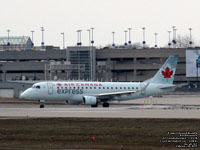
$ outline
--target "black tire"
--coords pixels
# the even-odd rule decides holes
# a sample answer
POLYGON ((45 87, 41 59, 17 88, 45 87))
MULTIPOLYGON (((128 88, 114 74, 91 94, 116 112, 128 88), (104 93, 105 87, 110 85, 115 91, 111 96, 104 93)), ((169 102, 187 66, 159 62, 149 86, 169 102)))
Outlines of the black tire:
POLYGON ((103 107, 109 107, 109 103, 103 103, 103 107))
POLYGON ((45 106, 46 105, 42 104, 41 103, 40 108, 44 108, 45 106))
POLYGON ((98 104, 94 104, 96 105, 91 105, 91 107, 98 107, 98 104))

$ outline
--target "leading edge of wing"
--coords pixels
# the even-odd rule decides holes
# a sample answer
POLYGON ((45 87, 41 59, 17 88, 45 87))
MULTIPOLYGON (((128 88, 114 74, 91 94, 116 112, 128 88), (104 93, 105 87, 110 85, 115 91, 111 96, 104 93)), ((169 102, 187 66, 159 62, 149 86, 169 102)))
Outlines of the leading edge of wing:
POLYGON ((114 92, 108 93, 104 93, 92 95, 89 96, 95 96, 100 98, 101 100, 101 97, 108 97, 113 98, 111 97, 125 95, 132 94, 138 91, 124 91, 122 92, 114 92))
POLYGON ((105 99, 105 97, 112 98, 116 96, 119 96, 133 94, 137 92, 144 91, 145 91, 147 87, 150 83, 149 81, 141 90, 131 91, 126 91, 118 92, 104 93, 92 95, 89 96, 95 96, 100 98, 100 99, 104 97, 105 99))

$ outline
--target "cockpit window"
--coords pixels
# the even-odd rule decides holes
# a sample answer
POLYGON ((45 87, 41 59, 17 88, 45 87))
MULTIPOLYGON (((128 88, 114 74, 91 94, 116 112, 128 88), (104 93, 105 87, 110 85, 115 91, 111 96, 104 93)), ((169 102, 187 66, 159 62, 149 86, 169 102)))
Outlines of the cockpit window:
POLYGON ((40 86, 36 86, 37 89, 40 89, 40 86))

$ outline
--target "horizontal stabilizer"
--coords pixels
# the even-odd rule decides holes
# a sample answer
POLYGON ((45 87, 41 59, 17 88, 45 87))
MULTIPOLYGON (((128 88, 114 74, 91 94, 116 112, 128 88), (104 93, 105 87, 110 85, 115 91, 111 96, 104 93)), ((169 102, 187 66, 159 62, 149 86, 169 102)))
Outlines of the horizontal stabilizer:
POLYGON ((189 84, 180 84, 178 85, 171 85, 162 87, 159 89, 167 89, 176 88, 180 88, 189 84))

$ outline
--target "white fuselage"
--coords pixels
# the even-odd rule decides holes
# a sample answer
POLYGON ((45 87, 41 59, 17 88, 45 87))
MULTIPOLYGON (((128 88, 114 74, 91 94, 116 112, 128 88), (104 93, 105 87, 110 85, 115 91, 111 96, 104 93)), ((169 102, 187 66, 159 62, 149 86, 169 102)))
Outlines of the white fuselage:
POLYGON ((162 84, 149 84, 144 90, 144 88, 147 84, 148 83, 140 82, 41 82, 33 85, 33 86, 22 93, 21 97, 24 98, 32 100, 54 100, 69 101, 75 104, 77 103, 77 104, 82 102, 84 96, 93 96, 104 93, 122 92, 131 91, 135 91, 135 93, 131 94, 127 94, 111 97, 113 98, 109 100, 117 100, 119 101, 136 99, 146 97, 153 95, 166 93, 173 90, 169 89, 160 89, 161 86, 162 88, 162 84))

